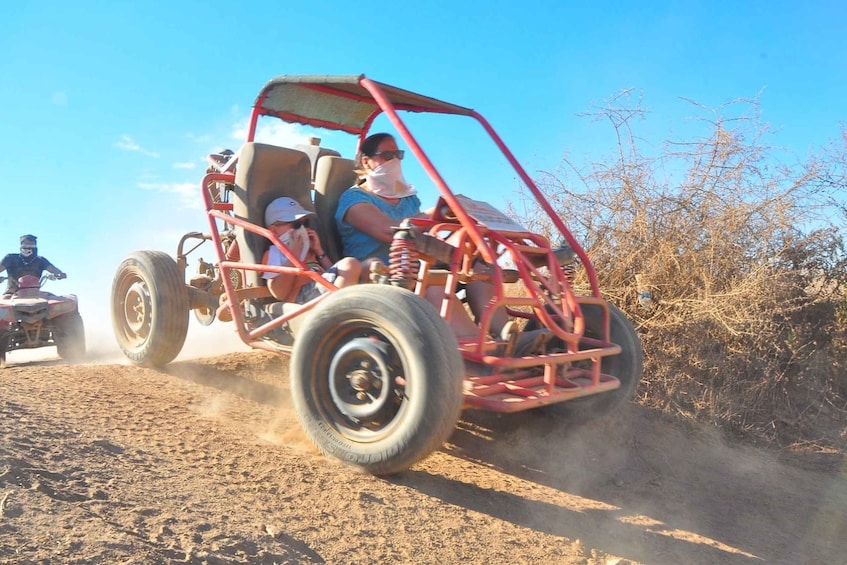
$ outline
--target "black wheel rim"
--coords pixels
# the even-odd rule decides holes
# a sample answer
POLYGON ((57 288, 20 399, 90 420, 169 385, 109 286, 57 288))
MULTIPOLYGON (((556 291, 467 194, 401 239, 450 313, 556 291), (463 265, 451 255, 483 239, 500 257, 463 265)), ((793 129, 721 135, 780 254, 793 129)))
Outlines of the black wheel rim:
POLYGON ((324 419, 332 424, 337 432, 358 442, 373 442, 389 436, 402 419, 407 405, 409 384, 401 356, 393 340, 373 324, 361 321, 343 323, 323 339, 312 364, 314 377, 311 381, 316 405, 324 419))

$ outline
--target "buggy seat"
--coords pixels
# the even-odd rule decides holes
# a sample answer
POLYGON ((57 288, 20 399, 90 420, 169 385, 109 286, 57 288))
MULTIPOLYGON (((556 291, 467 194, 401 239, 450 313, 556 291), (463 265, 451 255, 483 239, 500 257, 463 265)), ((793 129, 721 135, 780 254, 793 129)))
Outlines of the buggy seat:
MULTIPOLYGON (((298 150, 249 141, 241 148, 233 193, 233 212, 236 217, 264 227, 264 217, 265 209, 271 201, 279 197, 286 196, 295 200, 307 210, 315 212, 310 196, 312 167, 309 157, 306 153, 298 150)), ((270 241, 263 236, 244 229, 236 229, 236 237, 240 253, 240 260, 245 263, 261 263, 264 253, 270 245, 270 241)), ((246 286, 265 286, 266 282, 258 271, 246 270, 246 286)))
POLYGON ((335 215, 340 197, 344 191, 354 185, 357 179, 356 161, 338 156, 325 155, 319 158, 316 165, 314 186, 315 190, 315 207, 318 215, 322 221, 323 232, 321 235, 325 250, 333 262, 338 261, 342 256, 343 247, 335 219, 335 215))

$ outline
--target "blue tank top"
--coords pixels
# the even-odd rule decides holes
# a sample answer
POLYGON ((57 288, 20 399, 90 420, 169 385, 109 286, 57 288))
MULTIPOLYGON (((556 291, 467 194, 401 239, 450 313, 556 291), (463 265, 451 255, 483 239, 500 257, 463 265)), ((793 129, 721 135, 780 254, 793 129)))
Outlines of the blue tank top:
POLYGON ((417 195, 413 195, 401 198, 394 204, 369 192, 357 187, 352 187, 344 192, 340 198, 335 218, 343 244, 343 255, 353 257, 361 261, 371 257, 377 257, 387 264, 390 244, 379 241, 355 228, 344 219, 347 212, 352 206, 361 203, 368 203, 374 205, 391 219, 397 221, 417 215, 420 211, 420 200, 417 195))

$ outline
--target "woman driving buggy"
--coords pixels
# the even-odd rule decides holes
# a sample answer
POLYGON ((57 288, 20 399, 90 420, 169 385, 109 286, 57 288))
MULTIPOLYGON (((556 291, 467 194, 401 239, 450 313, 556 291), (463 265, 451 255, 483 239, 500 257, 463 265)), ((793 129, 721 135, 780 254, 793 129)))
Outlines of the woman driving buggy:
MULTIPOLYGON (((363 263, 362 276, 366 281, 373 262, 378 261, 388 265, 390 245, 395 231, 393 227, 406 218, 422 215, 416 189, 404 180, 401 163, 405 152, 398 148, 395 138, 386 132, 369 135, 361 144, 357 158, 359 179, 356 185, 345 191, 340 198, 335 218, 343 244, 343 255, 356 258, 363 263)), ((493 295, 493 286, 487 281, 474 281, 467 284, 466 291, 469 306, 475 317, 479 318, 493 295)), ((452 309, 455 314, 449 322, 458 337, 476 336, 480 329, 460 305, 452 309)), ((491 326, 492 332, 499 334, 509 331, 508 315, 500 308, 493 316, 491 326)), ((431 288, 426 298, 438 308, 443 292, 440 288, 431 288)))

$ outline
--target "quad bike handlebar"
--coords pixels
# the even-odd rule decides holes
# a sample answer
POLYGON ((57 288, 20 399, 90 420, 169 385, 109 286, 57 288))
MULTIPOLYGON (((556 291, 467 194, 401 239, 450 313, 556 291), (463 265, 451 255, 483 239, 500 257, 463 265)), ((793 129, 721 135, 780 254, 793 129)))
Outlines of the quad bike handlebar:
MULTIPOLYGON (((53 273, 46 273, 41 276, 39 280, 39 287, 47 280, 62 280, 67 278, 67 274, 63 272, 55 274, 53 273)), ((0 276, 0 284, 6 281, 10 278, 7 276, 0 276)))

